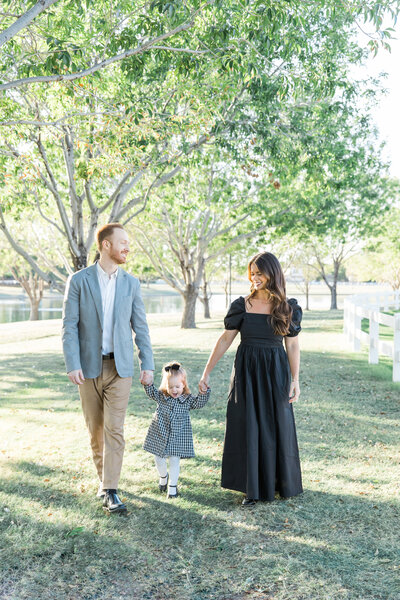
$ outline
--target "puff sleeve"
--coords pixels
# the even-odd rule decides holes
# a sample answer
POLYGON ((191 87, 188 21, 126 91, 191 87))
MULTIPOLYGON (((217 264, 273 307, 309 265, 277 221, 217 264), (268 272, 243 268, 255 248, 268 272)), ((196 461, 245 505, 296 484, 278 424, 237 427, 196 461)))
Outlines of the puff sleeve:
POLYGON ((298 304, 296 299, 290 298, 288 302, 292 308, 292 319, 289 327, 289 331, 286 337, 295 337, 299 334, 301 330, 302 310, 298 304))
POLYGON ((240 297, 232 302, 227 314, 224 320, 225 329, 230 330, 240 330, 245 310, 244 298, 240 297))

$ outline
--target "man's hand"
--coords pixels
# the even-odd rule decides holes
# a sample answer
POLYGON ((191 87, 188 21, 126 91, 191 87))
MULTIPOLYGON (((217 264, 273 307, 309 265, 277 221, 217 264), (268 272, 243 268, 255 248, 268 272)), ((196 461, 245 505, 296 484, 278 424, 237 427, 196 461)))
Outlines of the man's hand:
POLYGON ((140 383, 143 385, 151 385, 153 382, 154 378, 154 374, 152 370, 142 370, 140 373, 140 383))
POLYGON ((67 374, 70 381, 74 384, 79 385, 84 383, 85 379, 83 375, 83 373, 81 369, 77 370, 75 370, 71 371, 67 374))

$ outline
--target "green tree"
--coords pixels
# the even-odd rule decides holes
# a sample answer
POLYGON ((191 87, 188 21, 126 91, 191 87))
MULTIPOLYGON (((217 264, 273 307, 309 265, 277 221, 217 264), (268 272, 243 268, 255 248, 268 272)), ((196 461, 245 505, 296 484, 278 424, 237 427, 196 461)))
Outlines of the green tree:
MULTIPOLYGON (((312 39, 320 54, 326 51, 325 43, 327 31, 333 26, 339 38, 347 39, 349 29, 366 22, 377 30, 369 41, 370 50, 376 51, 380 45, 385 46, 393 31, 390 27, 383 30, 382 23, 387 15, 395 19, 399 9, 399 0, 385 0, 381 2, 356 0, 340 5, 334 0, 319 0, 312 3, 299 0, 291 2, 290 7, 282 0, 263 2, 237 2, 233 0, 205 1, 157 0, 137 6, 126 0, 119 0, 111 5, 105 0, 87 0, 83 3, 55 0, 42 0, 29 8, 23 0, 5 1, 12 9, 1 16, 4 30, 0 33, 1 61, 4 81, 0 89, 12 89, 37 82, 72 81, 98 73, 112 66, 135 58, 140 64, 142 55, 150 50, 174 52, 183 57, 183 66, 187 67, 191 55, 195 57, 204 54, 214 55, 222 49, 233 71, 239 58, 225 51, 240 49, 242 55, 249 52, 254 59, 260 58, 267 65, 274 60, 285 59, 295 52, 298 56, 298 66, 311 46, 303 47, 307 38, 312 39)), ((329 75, 326 68, 317 73, 328 81, 329 75)), ((340 62, 331 61, 328 65, 332 71, 340 62)), ((256 73, 260 61, 254 60, 253 68, 256 73)))
MULTIPOLYGON (((96 227, 101 222, 119 219, 127 223, 146 207, 151 194, 196 160, 197 150, 212 143, 226 146, 233 160, 242 160, 244 169, 258 177, 257 169, 271 169, 276 184, 294 177, 294 164, 299 177, 322 163, 316 149, 320 131, 308 131, 320 105, 328 115, 334 97, 347 81, 349 63, 362 59, 363 51, 352 41, 357 19, 369 18, 378 27, 383 14, 397 10, 393 3, 362 3, 337 7, 337 2, 293 2, 289 10, 286 2, 198 2, 162 1, 135 7, 126 1, 94 3, 88 0, 84 6, 60 1, 36 17, 29 25, 29 35, 22 29, 2 46, 5 95, 1 98, 3 136, 0 148, 3 158, 2 228, 12 244, 7 213, 34 206, 47 224, 62 234, 68 245, 74 270, 86 265, 96 227)), ((34 258, 19 244, 18 250, 36 269, 34 258)), ((325 164, 329 157, 329 149, 325 150, 325 164)))
POLYGON ((351 262, 347 268, 352 279, 359 281, 373 281, 389 284, 394 291, 400 289, 400 209, 395 205, 386 215, 383 220, 380 234, 373 238, 367 239, 362 250, 351 262))
POLYGON ((353 253, 360 248, 361 242, 379 230, 382 216, 389 208, 396 194, 397 183, 387 177, 387 166, 382 159, 376 131, 373 126, 369 107, 364 103, 362 111, 355 95, 358 85, 347 88, 345 94, 330 104, 323 102, 311 111, 307 108, 296 116, 296 122, 300 122, 300 131, 305 131, 307 123, 310 129, 316 132, 315 137, 310 136, 305 146, 303 161, 286 170, 281 179, 279 192, 282 199, 282 208, 296 205, 296 210, 287 213, 283 222, 275 224, 277 235, 292 233, 294 244, 299 243, 313 252, 314 260, 310 262, 317 270, 331 291, 331 308, 337 308, 336 290, 340 268, 349 252, 353 253), (329 255, 331 263, 331 277, 328 277, 326 260, 329 255), (318 138, 322 142, 318 148, 318 138))
POLYGON ((253 237, 266 227, 262 224, 263 207, 248 193, 251 185, 243 176, 242 171, 233 169, 222 162, 217 164, 212 160, 202 167, 188 169, 157 197, 149 201, 149 213, 138 216, 132 226, 135 232, 135 241, 151 262, 154 268, 168 284, 182 295, 184 304, 181 326, 185 328, 195 327, 195 309, 206 266, 236 247, 241 241, 253 237), (207 166, 209 173, 203 173, 207 166))
MULTIPOLYGON (((29 243, 30 252, 36 263, 43 270, 47 268, 57 275, 58 284, 54 285, 54 281, 49 281, 53 288, 62 291, 68 275, 72 271, 68 270, 68 262, 62 252, 62 246, 59 239, 54 236, 51 231, 43 231, 38 222, 34 220, 33 216, 28 228, 25 221, 15 223, 12 234, 16 244, 29 243)), ((12 275, 20 284, 26 293, 30 303, 30 320, 39 320, 39 311, 44 292, 47 286, 45 278, 40 276, 21 255, 8 244, 6 238, 1 237, 0 242, 0 269, 3 275, 12 275)))

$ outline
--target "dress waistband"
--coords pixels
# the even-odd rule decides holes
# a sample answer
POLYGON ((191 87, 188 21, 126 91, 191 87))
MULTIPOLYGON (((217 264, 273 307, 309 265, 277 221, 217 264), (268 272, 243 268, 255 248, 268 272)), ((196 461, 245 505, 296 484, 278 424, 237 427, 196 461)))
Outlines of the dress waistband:
POLYGON ((271 348, 283 348, 282 340, 264 339, 256 339, 252 338, 251 340, 242 340, 240 345, 248 347, 253 347, 266 348, 264 349, 271 348))

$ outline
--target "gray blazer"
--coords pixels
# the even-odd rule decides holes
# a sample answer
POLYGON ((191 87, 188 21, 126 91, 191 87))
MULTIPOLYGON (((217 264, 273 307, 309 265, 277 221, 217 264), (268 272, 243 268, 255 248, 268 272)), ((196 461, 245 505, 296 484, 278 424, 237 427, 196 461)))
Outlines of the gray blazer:
MULTIPOLYGON (((102 336, 103 318, 101 294, 97 274, 97 266, 95 264, 71 275, 67 283, 64 300, 62 337, 63 349, 67 372, 82 369, 85 378, 96 378, 102 372, 102 336)), ((153 356, 144 306, 140 291, 140 282, 120 268, 116 280, 114 312, 114 355, 117 372, 122 377, 129 377, 133 375, 133 348, 132 329, 135 334, 135 343, 138 349, 141 370, 154 370, 153 356)))

